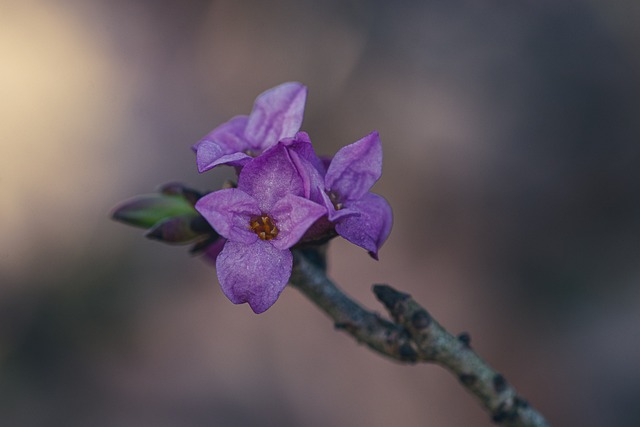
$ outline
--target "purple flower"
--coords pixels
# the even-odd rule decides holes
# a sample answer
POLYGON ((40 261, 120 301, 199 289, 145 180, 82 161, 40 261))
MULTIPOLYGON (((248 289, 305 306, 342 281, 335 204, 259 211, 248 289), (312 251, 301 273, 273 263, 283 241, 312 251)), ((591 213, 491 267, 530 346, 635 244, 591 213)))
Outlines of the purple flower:
POLYGON ((290 278, 292 267, 292 256, 290 248, 297 243, 307 230, 317 219, 326 214, 326 208, 304 197, 305 184, 287 146, 280 143, 245 165, 239 176, 237 188, 225 189, 205 195, 196 204, 196 210, 202 214, 217 232, 227 240, 216 261, 218 278, 224 293, 235 304, 248 302, 255 313, 262 313, 274 304, 290 278))
POLYGON ((321 195, 328 212, 328 219, 335 224, 336 232, 349 241, 369 251, 370 255, 377 260, 379 249, 388 237, 392 226, 392 212, 390 206, 384 198, 369 191, 375 182, 380 178, 382 171, 382 148, 378 133, 373 132, 356 142, 344 147, 338 151, 330 163, 324 178, 324 190, 321 195))
POLYGON ((293 137, 300 128, 302 122, 307 92, 307 88, 302 84, 295 82, 288 82, 268 90, 257 97, 250 116, 242 115, 233 118, 214 129, 192 147, 196 152, 196 159, 199 172, 204 172, 222 164, 242 167, 254 156, 255 157, 284 138, 293 137))

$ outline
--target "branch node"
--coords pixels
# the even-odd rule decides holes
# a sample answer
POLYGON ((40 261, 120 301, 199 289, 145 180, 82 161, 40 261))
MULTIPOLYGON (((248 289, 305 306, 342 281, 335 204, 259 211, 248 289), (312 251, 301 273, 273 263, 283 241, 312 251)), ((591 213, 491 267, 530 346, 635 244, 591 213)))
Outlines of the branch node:
POLYGON ((413 327, 417 330, 421 330, 425 329, 430 326, 432 321, 431 317, 426 310, 417 310, 412 317, 411 322, 413 327))
POLYGON ((507 389, 508 385, 508 384, 505 378, 500 374, 496 374, 493 378, 492 381, 493 387, 495 391, 499 394, 503 392, 507 389))
POLYGON ((406 361, 411 362, 416 362, 417 360, 418 353, 417 352, 409 343, 405 342, 399 347, 398 351, 401 358, 406 361))
POLYGON ((527 401, 516 395, 512 398, 510 398, 500 404, 493 414, 492 420, 497 423, 512 423, 521 422, 522 415, 520 410, 526 410, 529 406, 527 401))
POLYGON ((514 421, 517 416, 517 412, 514 410, 514 406, 510 399, 509 400, 502 402, 496 409, 493 414, 492 419, 495 423, 502 423, 508 421, 514 421))
POLYGON ((470 348, 471 348, 471 337, 469 333, 467 332, 461 332, 457 337, 458 339, 465 347, 470 348))
POLYGON ((516 395, 515 402, 516 407, 520 408, 525 409, 529 407, 529 405, 528 401, 516 395))
POLYGON ((387 285, 375 284, 372 290, 394 320, 390 321, 376 313, 365 309, 346 295, 328 278, 324 269, 322 253, 302 253, 297 249, 294 253, 296 262, 291 277, 291 283, 306 295, 333 319, 335 328, 347 332, 360 343, 385 356, 403 363, 434 362, 451 372, 467 390, 476 396, 495 422, 510 427, 551 427, 544 417, 519 396, 503 376, 495 371, 470 348, 471 338, 468 332, 462 332, 456 336, 451 334, 408 294, 398 291, 387 285))

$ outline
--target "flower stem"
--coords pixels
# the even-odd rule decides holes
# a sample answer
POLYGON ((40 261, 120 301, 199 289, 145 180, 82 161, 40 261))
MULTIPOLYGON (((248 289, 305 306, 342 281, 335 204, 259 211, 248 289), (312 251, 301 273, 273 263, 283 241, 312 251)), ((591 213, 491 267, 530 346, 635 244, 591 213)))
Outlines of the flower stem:
POLYGON ((545 418, 522 398, 503 376, 492 368, 471 349, 469 336, 465 334, 456 337, 443 328, 430 314, 407 294, 398 291, 387 285, 373 285, 373 292, 392 317, 393 321, 385 320, 377 314, 365 309, 339 289, 326 275, 326 262, 323 249, 294 250, 294 267, 290 282, 333 319, 336 328, 345 330, 356 339, 382 355, 403 363, 431 362, 441 366, 456 376, 462 385, 477 398, 496 424, 511 427, 551 427, 545 418))

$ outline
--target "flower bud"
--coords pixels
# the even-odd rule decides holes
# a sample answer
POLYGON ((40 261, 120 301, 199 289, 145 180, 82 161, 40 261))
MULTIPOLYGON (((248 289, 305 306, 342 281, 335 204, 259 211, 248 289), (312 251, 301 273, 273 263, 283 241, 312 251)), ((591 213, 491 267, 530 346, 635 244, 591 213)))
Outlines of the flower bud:
POLYGON ((168 218, 157 223, 145 234, 149 238, 173 244, 186 244, 196 240, 200 240, 212 233, 216 234, 213 230, 199 214, 187 214, 168 218), (202 223, 209 227, 204 227, 202 223))
POLYGON ((112 219, 137 227, 148 229, 146 236, 152 239, 172 244, 182 244, 195 243, 191 253, 197 253, 205 251, 207 247, 219 239, 218 235, 204 218, 194 208, 195 203, 202 197, 201 193, 177 183, 171 183, 160 187, 159 192, 134 197, 122 203, 113 210, 112 219))
POLYGON ((149 228, 161 221, 171 218, 184 215, 197 215, 192 203, 183 196, 172 194, 149 194, 134 197, 125 201, 115 208, 112 214, 112 219, 134 226, 144 228, 149 228))

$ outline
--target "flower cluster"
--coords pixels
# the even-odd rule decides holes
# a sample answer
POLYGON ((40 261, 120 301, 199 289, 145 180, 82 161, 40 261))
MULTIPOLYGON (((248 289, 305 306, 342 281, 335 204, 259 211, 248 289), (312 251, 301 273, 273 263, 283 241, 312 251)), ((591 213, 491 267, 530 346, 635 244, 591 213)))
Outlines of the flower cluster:
POLYGON ((378 133, 374 132, 338 151, 331 160, 321 159, 316 155, 308 135, 300 131, 308 89, 300 83, 291 82, 282 84, 259 95, 250 114, 237 116, 217 127, 193 146, 199 171, 203 172, 220 165, 233 165, 238 173, 236 186, 207 194, 197 201, 195 208, 224 240, 216 260, 217 273, 223 292, 234 303, 248 303, 255 313, 262 313, 274 304, 290 278, 293 259, 291 248, 298 244, 322 242, 337 234, 368 251, 377 260, 378 251, 390 232, 392 221, 391 209, 385 199, 369 191, 382 174, 382 149, 378 133))

